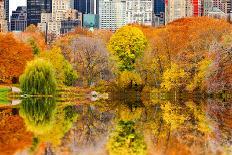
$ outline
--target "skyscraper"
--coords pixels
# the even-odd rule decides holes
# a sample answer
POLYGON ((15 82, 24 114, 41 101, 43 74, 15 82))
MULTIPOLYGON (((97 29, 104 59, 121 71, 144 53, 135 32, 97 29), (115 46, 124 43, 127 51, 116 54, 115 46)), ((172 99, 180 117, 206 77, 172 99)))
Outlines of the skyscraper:
POLYGON ((152 25, 153 9, 153 0, 126 0, 126 23, 137 23, 145 25, 152 25))
POLYGON ((4 0, 0 0, 0 32, 7 32, 8 28, 7 24, 6 15, 5 9, 4 0))
POLYGON ((193 7, 192 0, 166 0, 165 3, 165 24, 166 24, 180 18, 189 17, 187 16, 192 16, 194 11, 193 12, 193 7))
POLYGON ((11 20, 10 23, 10 31, 24 31, 26 29, 27 25, 27 10, 26 6, 20 6, 14 11, 12 11, 12 14, 10 20, 11 20))
POLYGON ((126 24, 126 0, 99 0, 99 14, 100 24, 100 28, 105 29, 109 29, 114 31, 119 28, 126 24))
POLYGON ((5 15, 7 22, 9 22, 9 0, 4 0, 4 3, 5 15))
POLYGON ((84 14, 98 14, 99 8, 99 0, 74 0, 74 9, 75 9, 83 13, 84 14))
POLYGON ((57 36, 69 32, 74 28, 78 26, 81 26, 82 22, 82 13, 80 13, 76 10, 72 9, 74 8, 74 1, 72 0, 53 0, 52 7, 52 13, 42 13, 41 16, 41 21, 38 25, 39 29, 43 32, 47 32, 46 31, 50 34, 54 34, 57 36))
POLYGON ((42 12, 51 13, 52 11, 52 0, 27 0, 27 25, 29 26, 31 24, 38 25, 36 24, 40 23, 41 18, 41 14, 42 12))

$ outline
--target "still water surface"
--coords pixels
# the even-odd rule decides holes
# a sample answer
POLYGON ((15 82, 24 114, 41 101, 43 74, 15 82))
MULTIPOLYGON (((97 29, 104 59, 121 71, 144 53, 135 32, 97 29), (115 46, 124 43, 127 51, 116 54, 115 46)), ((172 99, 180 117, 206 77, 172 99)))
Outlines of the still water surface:
POLYGON ((1 106, 0 111, 0 155, 9 155, 13 154, 20 155, 35 154, 40 155, 44 154, 71 155, 105 155, 110 154, 115 155, 119 154, 128 155, 126 154, 141 155, 145 154, 152 155, 191 155, 232 154, 232 106, 231 102, 225 102, 217 100, 208 99, 202 100, 187 99, 174 101, 153 99, 136 95, 131 96, 117 97, 113 99, 93 101, 88 100, 83 101, 61 102, 51 98, 39 98, 23 99, 21 104, 14 106, 1 106))

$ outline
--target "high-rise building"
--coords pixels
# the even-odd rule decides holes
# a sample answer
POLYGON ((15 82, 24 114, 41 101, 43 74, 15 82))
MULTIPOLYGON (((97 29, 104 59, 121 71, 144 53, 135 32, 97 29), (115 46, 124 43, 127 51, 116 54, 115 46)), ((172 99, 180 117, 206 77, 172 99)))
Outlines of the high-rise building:
POLYGON ((10 20, 10 31, 24 31, 26 29, 27 25, 27 7, 25 6, 20 6, 14 11, 12 11, 12 14, 10 20))
POLYGON ((221 3, 225 5, 225 9, 224 12, 228 14, 231 12, 231 0, 221 0, 221 3))
POLYGON ((227 3, 226 5, 227 0, 213 0, 213 7, 216 8, 220 9, 222 12, 227 13, 227 5, 226 7, 227 3))
POLYGON ((99 0, 74 0, 74 9, 78 10, 78 11, 83 13, 84 14, 98 14, 99 10, 98 11, 99 7, 99 0))
POLYGON ((41 21, 38 25, 41 31, 46 32, 46 31, 50 34, 54 34, 57 36, 71 31, 74 27, 81 26, 82 24, 82 13, 78 12, 78 11, 73 9, 74 7, 74 1, 72 0, 53 0, 52 7, 52 13, 42 13, 41 16, 41 21))
POLYGON ((192 0, 193 8, 193 15, 196 16, 202 16, 203 11, 202 13, 203 10, 202 9, 202 4, 203 0, 192 0))
POLYGON ((38 25, 36 24, 40 23, 41 19, 41 13, 51 13, 52 11, 52 0, 27 0, 27 25, 29 26, 31 24, 38 25))
POLYGON ((9 22, 9 0, 4 0, 4 4, 5 14, 7 22, 9 22))
POLYGON ((119 28, 126 24, 126 0, 99 0, 99 12, 100 28, 105 29, 113 30, 114 31, 119 28))
POLYGON ((146 25, 152 25, 153 9, 153 0, 126 0, 126 23, 136 23, 146 25))
POLYGON ((4 5, 5 7, 4 2, 4 0, 0 0, 0 32, 7 32, 8 30, 8 26, 7 23, 8 25, 6 18, 6 14, 5 9, 4 5))
POLYGON ((166 0, 165 3, 165 24, 166 24, 180 18, 188 17, 189 16, 193 16, 193 11, 194 13, 193 8, 194 10, 192 0, 166 0))

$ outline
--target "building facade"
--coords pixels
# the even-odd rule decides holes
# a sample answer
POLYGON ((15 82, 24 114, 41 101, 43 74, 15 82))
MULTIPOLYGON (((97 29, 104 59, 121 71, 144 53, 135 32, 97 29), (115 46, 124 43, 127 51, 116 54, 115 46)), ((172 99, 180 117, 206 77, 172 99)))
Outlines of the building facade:
POLYGON ((100 28, 104 29, 108 29, 114 31, 119 28, 126 24, 126 0, 99 0, 99 12, 100 28))
POLYGON ((9 22, 9 0, 4 0, 4 4, 5 14, 7 22, 9 22))
POLYGON ((27 24, 28 26, 32 24, 36 25, 41 22, 41 13, 51 13, 52 11, 52 0, 27 0, 27 24))
POLYGON ((153 9, 153 0, 126 0, 126 23, 136 23, 146 25, 152 25, 153 9))
POLYGON ((166 0, 165 5, 165 24, 166 24, 175 20, 186 17, 193 16, 194 12, 194 8, 193 5, 192 0, 166 0))
POLYGON ((0 32, 7 32, 8 30, 8 23, 6 19, 6 14, 5 9, 4 0, 0 0, 0 32))
POLYGON ((20 6, 14 11, 12 11, 12 14, 10 20, 10 31, 24 31, 26 29, 27 25, 27 10, 26 6, 20 6))
POLYGON ((69 32, 74 28, 82 25, 82 13, 81 13, 74 9, 74 1, 72 0, 53 0, 52 5, 52 13, 42 13, 41 16, 41 21, 38 25, 39 28, 42 32, 46 32, 50 34, 54 34, 54 35, 58 36, 65 33, 69 32))

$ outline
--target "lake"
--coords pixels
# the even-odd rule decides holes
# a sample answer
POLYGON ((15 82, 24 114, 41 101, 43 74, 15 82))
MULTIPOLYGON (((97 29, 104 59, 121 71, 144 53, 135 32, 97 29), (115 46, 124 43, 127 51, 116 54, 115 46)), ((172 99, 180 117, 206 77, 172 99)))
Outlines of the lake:
POLYGON ((101 99, 94 101, 88 98, 68 101, 62 101, 58 99, 50 98, 31 98, 23 99, 19 105, 1 105, 0 112, 0 155, 9 155, 13 154, 20 155, 35 154, 40 155, 44 154, 51 155, 55 154, 62 155, 105 155, 110 154, 115 155, 126 154, 141 155, 145 154, 152 155, 214 155, 223 154, 227 155, 232 154, 232 106, 231 102, 217 99, 198 99, 190 97, 179 99, 162 99, 154 97, 150 95, 141 95, 137 93, 118 95, 110 95, 109 99, 101 99))

